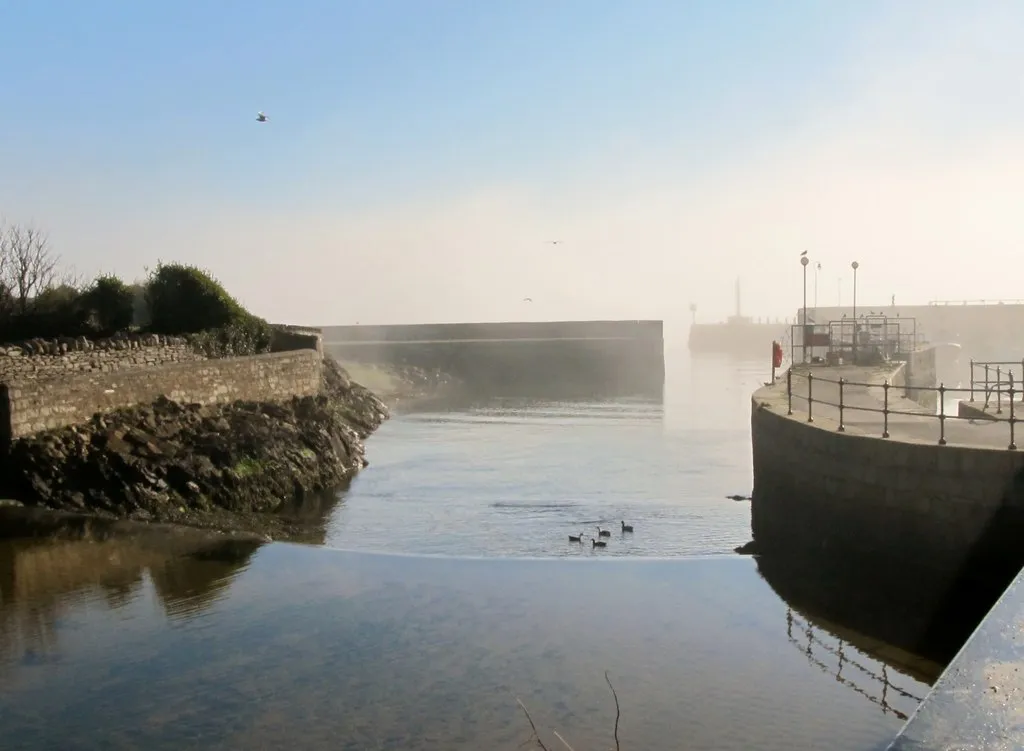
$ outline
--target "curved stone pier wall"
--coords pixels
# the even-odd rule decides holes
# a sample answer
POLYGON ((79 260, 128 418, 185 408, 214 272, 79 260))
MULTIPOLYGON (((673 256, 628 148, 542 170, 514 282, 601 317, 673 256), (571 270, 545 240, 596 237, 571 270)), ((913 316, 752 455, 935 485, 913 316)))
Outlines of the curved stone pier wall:
POLYGON ((1024 456, 1022 452, 905 441, 837 431, 831 422, 806 423, 806 412, 787 416, 784 386, 755 391, 752 402, 752 434, 754 486, 751 527, 758 550, 769 556, 802 557, 807 566, 836 568, 855 574, 860 586, 896 587, 910 609, 884 638, 920 654, 939 654, 948 659, 951 645, 936 635, 944 626, 936 619, 963 618, 961 642, 1024 564, 1024 456))

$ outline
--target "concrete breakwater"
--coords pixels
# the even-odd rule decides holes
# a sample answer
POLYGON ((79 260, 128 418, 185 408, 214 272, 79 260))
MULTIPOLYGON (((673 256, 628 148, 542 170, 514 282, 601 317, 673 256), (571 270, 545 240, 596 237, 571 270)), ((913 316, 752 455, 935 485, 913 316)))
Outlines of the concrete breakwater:
POLYGON ((524 322, 324 327, 324 348, 344 362, 408 366, 449 374, 467 391, 510 396, 568 396, 633 395, 661 399, 665 375, 662 321, 565 321, 557 322, 524 322))
POLYGON ((888 417, 889 438, 883 438, 882 402, 867 389, 849 389, 842 422, 827 386, 842 376, 850 381, 900 384, 918 394, 930 394, 935 378, 926 350, 915 356, 925 367, 815 368, 814 403, 809 411, 806 393, 788 394, 786 378, 753 394, 751 419, 754 474, 752 528, 757 551, 764 555, 799 560, 804 566, 831 570, 839 580, 856 581, 859 588, 872 590, 875 605, 892 608, 892 619, 879 619, 875 613, 857 613, 852 598, 835 597, 832 616, 912 652, 942 661, 949 659, 1024 563, 1018 540, 1024 529, 1024 456, 1007 448, 1007 424, 969 425, 964 421, 948 432, 946 445, 939 445, 935 408, 916 408, 907 400, 888 407, 907 414, 888 417))

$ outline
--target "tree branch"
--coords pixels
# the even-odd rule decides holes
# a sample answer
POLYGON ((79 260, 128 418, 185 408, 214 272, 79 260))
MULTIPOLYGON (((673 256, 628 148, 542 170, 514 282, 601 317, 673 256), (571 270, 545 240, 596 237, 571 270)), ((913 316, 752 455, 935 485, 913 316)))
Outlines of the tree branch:
POLYGON ((605 675, 606 681, 610 688, 615 702, 616 710, 616 715, 614 729, 614 733, 615 747, 616 751, 620 751, 618 731, 620 716, 620 709, 618 697, 607 671, 605 671, 605 675))

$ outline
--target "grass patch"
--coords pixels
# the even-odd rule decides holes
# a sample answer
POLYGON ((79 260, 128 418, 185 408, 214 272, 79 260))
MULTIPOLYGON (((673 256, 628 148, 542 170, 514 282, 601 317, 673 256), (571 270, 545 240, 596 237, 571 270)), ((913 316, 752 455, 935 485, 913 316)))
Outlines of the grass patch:
POLYGON ((246 458, 237 463, 233 469, 234 473, 240 477, 247 477, 263 473, 264 468, 258 460, 251 458, 246 458))

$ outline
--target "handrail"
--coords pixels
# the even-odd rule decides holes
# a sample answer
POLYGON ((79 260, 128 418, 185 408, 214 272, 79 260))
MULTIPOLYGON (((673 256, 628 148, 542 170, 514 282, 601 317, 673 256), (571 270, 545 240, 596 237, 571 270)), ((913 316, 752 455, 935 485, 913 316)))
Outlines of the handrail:
POLYGON ((1005 392, 1002 386, 1008 384, 1012 385, 1012 381, 1003 381, 1003 368, 1012 377, 1011 367, 1021 366, 1021 380, 1024 380, 1024 360, 1018 361, 976 361, 972 358, 970 362, 970 402, 974 402, 976 387, 984 386, 985 400, 984 410, 988 410, 991 394, 996 393, 997 414, 1002 413, 1001 394, 1005 392), (981 369, 984 374, 984 380, 975 377, 977 369, 981 369))
MULTIPOLYGON (((934 417, 938 422, 938 445, 946 445, 946 420, 965 420, 970 421, 975 418, 946 414, 946 395, 960 393, 973 395, 974 389, 946 387, 943 382, 937 387, 918 387, 907 385, 896 386, 907 392, 932 392, 937 395, 939 412, 933 415, 917 411, 909 411, 890 408, 889 392, 894 387, 887 378, 882 384, 853 381, 841 377, 834 380, 815 374, 809 370, 805 372, 795 371, 792 366, 786 372, 786 386, 788 406, 787 415, 793 415, 793 398, 805 401, 807 408, 807 423, 814 423, 814 404, 838 408, 838 421, 837 432, 846 432, 845 417, 847 411, 883 414, 881 438, 890 438, 889 415, 921 417, 934 417), (882 407, 867 407, 847 404, 846 391, 849 387, 866 388, 870 394, 874 388, 882 390, 882 407), (838 386, 838 402, 832 402, 814 397, 814 384, 817 382, 838 386), (793 394, 793 377, 806 379, 807 395, 793 394)), ((1009 442, 1006 450, 1016 450, 1015 425, 1023 420, 1017 416, 1015 398, 1024 392, 1010 371, 1007 382, 1008 388, 998 390, 998 394, 1006 393, 1009 398, 1009 417, 990 416, 984 419, 991 422, 1006 422, 1009 427, 1009 442)))
POLYGON ((993 300, 977 299, 971 300, 937 300, 929 301, 928 306, 935 306, 970 305, 992 305, 1015 304, 1024 304, 1024 299, 999 299, 993 300))

